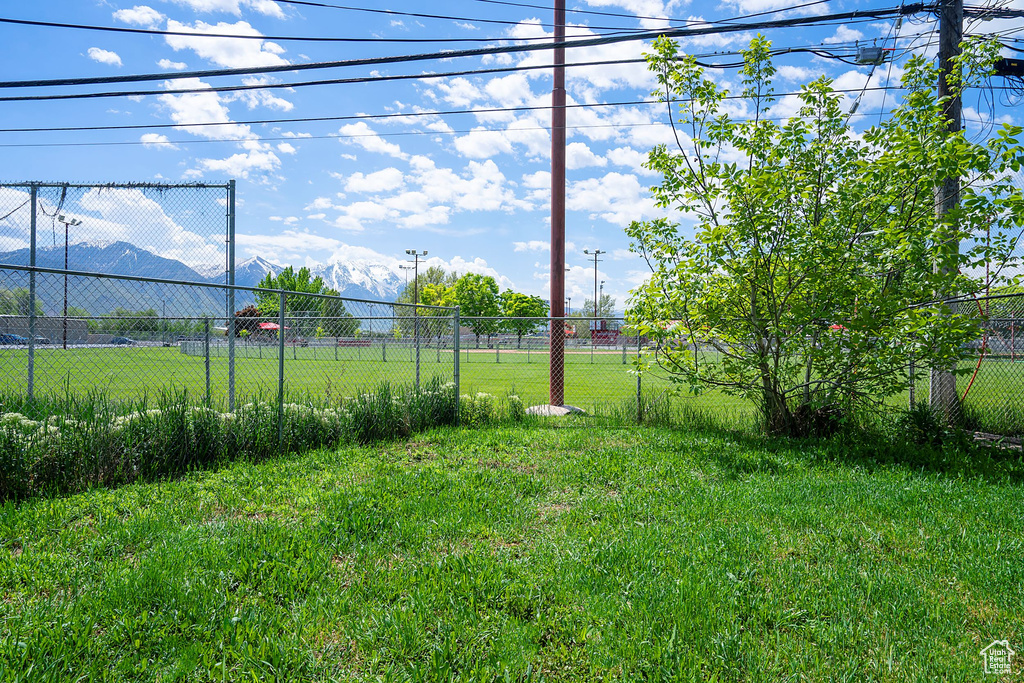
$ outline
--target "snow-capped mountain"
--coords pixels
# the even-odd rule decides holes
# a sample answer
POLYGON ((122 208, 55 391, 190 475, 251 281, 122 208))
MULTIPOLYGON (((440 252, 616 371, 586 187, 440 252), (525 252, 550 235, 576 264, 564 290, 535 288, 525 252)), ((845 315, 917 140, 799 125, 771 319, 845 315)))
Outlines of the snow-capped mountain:
MULTIPOLYGON (((379 301, 393 301, 405 284, 388 266, 362 261, 332 263, 314 266, 310 268, 312 276, 321 276, 327 286, 338 291, 341 296, 379 301)), ((236 264, 235 281, 237 285, 255 287, 269 273, 276 277, 285 267, 260 257, 254 257, 236 264)), ((208 280, 214 282, 221 282, 222 274, 208 280)))
POLYGON ((314 276, 321 276, 328 286, 338 291, 341 296, 374 300, 394 301, 405 283, 386 265, 359 261, 345 263, 339 262, 317 266, 311 269, 314 276))
MULTIPOLYGON (((282 271, 284 267, 257 256, 240 262, 236 262, 235 273, 235 284, 241 286, 255 287, 269 272, 273 277, 282 271)), ((209 280, 213 282, 223 282, 224 275, 222 271, 209 280)))
MULTIPOLYGON (((160 284, 71 277, 68 283, 70 305, 84 309, 94 314, 105 314, 118 307, 134 310, 151 308, 176 315, 223 315, 225 303, 223 290, 160 284)), ((165 258, 127 242, 120 241, 107 243, 87 242, 72 244, 68 247, 68 269, 109 274, 222 284, 225 280, 223 268, 217 264, 202 268, 192 268, 177 260, 165 258)), ((340 262, 311 267, 312 275, 323 277, 326 284, 346 297, 385 301, 394 300, 404 283, 388 266, 366 262, 340 262)), ((236 263, 235 280, 237 285, 254 287, 269 273, 276 276, 284 268, 259 256, 236 263)), ((63 276, 55 274, 40 274, 37 279, 39 299, 48 314, 54 314, 63 305, 63 276)), ((36 263, 39 267, 61 269, 64 265, 64 245, 37 249, 36 263)), ((29 249, 0 252, 0 264, 29 265, 29 249)), ((0 289, 26 286, 28 276, 10 271, 0 281, 0 289)), ((236 309, 250 303, 252 297, 239 292, 236 298, 236 309)))

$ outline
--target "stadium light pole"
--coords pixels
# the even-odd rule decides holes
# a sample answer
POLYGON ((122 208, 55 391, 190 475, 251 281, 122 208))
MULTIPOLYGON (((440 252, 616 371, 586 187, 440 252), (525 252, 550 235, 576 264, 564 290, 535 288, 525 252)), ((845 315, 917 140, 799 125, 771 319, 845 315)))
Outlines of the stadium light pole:
POLYGON ((407 292, 408 284, 408 271, 413 270, 415 266, 404 264, 400 264, 399 267, 401 270, 405 271, 405 287, 407 292))
POLYGON ((68 278, 67 273, 69 262, 69 226, 76 226, 81 225, 82 221, 75 218, 69 218, 62 214, 58 216, 58 221, 65 225, 64 273, 63 310, 63 349, 67 350, 67 327, 68 305, 68 278))
POLYGON ((414 322, 414 340, 416 352, 416 388, 419 389, 420 385, 420 343, 418 331, 418 263, 421 257, 426 257, 428 253, 426 249, 421 252, 414 249, 406 249, 406 253, 414 258, 414 298, 413 302, 414 322))
POLYGON ((598 318, 598 271, 599 255, 608 253, 599 249, 592 251, 585 249, 584 254, 592 256, 594 261, 594 318, 598 318))

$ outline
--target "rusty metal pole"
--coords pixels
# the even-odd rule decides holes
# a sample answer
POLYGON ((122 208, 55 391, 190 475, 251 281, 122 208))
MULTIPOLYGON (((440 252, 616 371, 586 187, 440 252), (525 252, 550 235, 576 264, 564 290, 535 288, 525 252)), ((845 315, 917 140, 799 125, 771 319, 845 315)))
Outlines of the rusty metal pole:
MULTIPOLYGON (((564 404, 564 339, 565 263, 565 174, 566 128, 565 53, 564 47, 555 47, 554 59, 552 103, 551 151, 550 290, 550 330, 549 401, 551 405, 560 406, 564 404)), ((565 41, 565 0, 554 0, 554 40, 557 45, 565 41)))
MULTIPOLYGON (((953 61, 960 53, 960 44, 962 40, 963 0, 942 0, 939 4, 939 78, 937 94, 940 98, 947 98, 944 107, 948 136, 955 136, 961 131, 961 98, 959 81, 952 90, 946 76, 960 71, 960 67, 953 61)), ((954 423, 960 416, 960 408, 957 394, 955 366, 950 367, 932 368, 930 377, 929 398, 931 408, 942 416, 947 423, 954 423)), ((935 265, 936 271, 948 276, 956 270, 960 244, 957 235, 957 225, 942 228, 940 260, 935 265)), ((936 198, 936 213, 939 220, 945 220, 947 214, 955 213, 960 203, 960 178, 955 175, 944 179, 936 198)), ((954 315, 955 304, 949 303, 955 296, 955 292, 943 291, 938 294, 947 300, 945 315, 954 315)))

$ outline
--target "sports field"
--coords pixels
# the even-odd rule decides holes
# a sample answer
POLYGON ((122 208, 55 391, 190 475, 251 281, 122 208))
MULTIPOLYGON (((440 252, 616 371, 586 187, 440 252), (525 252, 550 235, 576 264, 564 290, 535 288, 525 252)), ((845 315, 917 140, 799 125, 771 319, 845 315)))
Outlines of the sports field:
MULTIPOLYGON (((112 399, 136 399, 172 389, 200 397, 206 395, 206 356, 185 355, 177 347, 127 346, 123 347, 37 348, 35 359, 35 391, 39 394, 100 390, 112 399)), ((387 347, 285 347, 285 390, 291 395, 328 399, 351 395, 384 381, 397 385, 413 385, 416 375, 415 350, 390 343, 387 347)), ((459 353, 461 393, 517 394, 529 405, 548 402, 548 356, 547 352, 482 349, 468 349, 459 353)), ((565 358, 565 402, 584 407, 635 400, 638 384, 629 354, 624 358, 622 351, 567 351, 565 358)), ((279 363, 277 346, 239 347, 236 356, 236 396, 276 395, 279 363)), ((446 382, 454 380, 454 359, 452 350, 423 346, 420 351, 420 381, 437 377, 446 382)), ((28 353, 23 349, 0 349, 1 386, 8 391, 25 390, 28 353)), ((228 363, 222 348, 213 351, 209 362, 210 394, 213 401, 224 401, 228 388, 228 363)), ((667 380, 646 376, 641 381, 644 391, 663 391, 671 385, 667 380)))
MULTIPOLYGON (((205 355, 186 355, 177 347, 136 345, 119 347, 37 347, 34 376, 37 395, 99 391, 114 400, 138 399, 169 391, 184 391, 201 399, 207 392, 207 368, 205 355)), ((285 390, 290 396, 329 400, 352 395, 385 381, 397 386, 414 384, 416 375, 415 352, 409 344, 393 343, 363 347, 285 347, 285 390)), ((548 355, 546 350, 468 348, 459 352, 461 393, 484 392, 497 395, 516 392, 528 406, 548 402, 548 355)), ((589 409, 625 406, 637 398, 637 376, 633 370, 634 349, 600 349, 567 349, 565 357, 565 403, 589 409)), ((994 358, 983 362, 972 384, 975 361, 962 362, 963 375, 957 380, 961 396, 971 383, 967 405, 1004 423, 1020 421, 1016 406, 1024 392, 1024 363, 994 358)), ((236 396, 241 399, 256 395, 276 395, 279 362, 277 346, 238 345, 236 356, 236 396)), ((0 347, 0 388, 12 392, 26 391, 28 350, 0 347)), ((697 397, 681 396, 675 399, 719 415, 750 415, 752 406, 744 400, 714 391, 697 397)), ((452 350, 423 345, 420 352, 420 381, 437 377, 445 382, 454 380, 454 359, 452 350)), ((211 400, 225 404, 228 390, 228 366, 225 346, 213 346, 209 363, 209 387, 211 400)), ((643 393, 657 396, 673 386, 663 377, 647 373, 640 378, 643 393)), ((928 384, 926 377, 917 383, 917 401, 927 401, 928 384)), ((907 406, 907 392, 889 399, 891 405, 907 406)))

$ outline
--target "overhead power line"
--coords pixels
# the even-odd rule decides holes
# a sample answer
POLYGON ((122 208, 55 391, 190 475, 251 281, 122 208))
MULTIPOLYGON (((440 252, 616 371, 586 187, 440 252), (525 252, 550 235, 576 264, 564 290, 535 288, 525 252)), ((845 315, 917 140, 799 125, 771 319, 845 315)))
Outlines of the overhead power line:
MULTIPOLYGON (((341 115, 317 117, 278 118, 230 121, 136 124, 54 127, 16 128, 0 128, 0 133, 103 131, 112 130, 152 130, 173 128, 177 129, 202 127, 299 123, 333 122, 357 120, 416 118, 465 114, 481 114, 551 110, 550 104, 546 105, 446 110, 435 110, 398 113, 341 115)), ((653 104, 664 104, 657 100, 634 100, 614 102, 566 104, 567 109, 578 108, 623 106, 653 104)))
MULTIPOLYGON (((224 92, 238 92, 258 90, 285 89, 314 86, 374 83, 409 80, 425 80, 474 75, 483 75, 543 70, 549 70, 551 65, 538 65, 514 66, 427 73, 367 76, 280 83, 255 83, 226 86, 211 86, 162 90, 141 90, 107 91, 83 93, 66 93, 47 95, 24 95, 0 97, 0 102, 67 100, 90 99, 116 97, 135 97, 224 92)), ((846 58, 854 55, 840 55, 815 47, 796 47, 773 50, 772 54, 811 53, 821 57, 835 59, 851 64, 856 62, 846 58)), ((566 67, 610 66, 645 63, 643 58, 606 60, 569 63, 566 67)), ((742 61, 723 63, 705 63, 698 60, 697 65, 707 68, 737 68, 743 65, 742 61)))
MULTIPOLYGON (((520 24, 520 21, 465 17, 463 16, 401 11, 395 10, 316 2, 309 0, 275 0, 283 4, 343 10, 354 12, 370 13, 391 16, 399 16, 423 19, 432 19, 452 21, 467 23, 476 23, 513 26, 520 24)), ((539 26, 552 27, 552 23, 541 22, 539 26)))
MULTIPOLYGON (((677 22, 683 22, 689 20, 677 18, 603 11, 565 8, 567 13, 632 19, 677 22)), ((736 17, 735 19, 743 19, 791 11, 825 3, 830 0, 813 0, 808 2, 736 17)), ((516 2, 505 0, 472 0, 480 3, 543 10, 550 13, 551 5, 544 5, 516 2)))
MULTIPOLYGON (((450 42, 492 42, 550 40, 546 35, 534 38, 508 37, 454 38, 450 37, 428 38, 397 38, 306 36, 250 35, 244 35, 228 33, 214 33, 110 26, 18 19, 0 17, 0 24, 7 24, 51 28, 55 28, 142 35, 179 36, 193 38, 209 38, 269 41, 278 42, 368 43, 427 43, 450 42)), ((586 27, 595 30, 605 30, 626 33, 636 32, 640 29, 630 29, 603 27, 586 27)))
MULTIPOLYGON (((524 131, 550 130, 550 126, 529 126, 515 129, 468 129, 440 131, 428 130, 398 131, 377 133, 308 135, 299 137, 291 136, 267 136, 225 140, 215 139, 195 139, 185 140, 66 142, 44 143, 10 143, 0 144, 0 148, 96 147, 131 146, 162 146, 166 147, 183 145, 250 142, 281 142, 298 143, 305 140, 346 139, 447 135, 461 135, 478 132, 514 133, 524 131)), ((650 127, 664 125, 661 121, 654 122, 569 125, 566 130, 580 130, 614 128, 619 129, 650 127)), ((778 121, 808 117, 790 116, 788 117, 762 117, 757 120, 764 121, 769 120, 778 121)), ((852 115, 853 118, 863 118, 876 116, 885 112, 863 112, 852 115)), ((966 121, 986 124, 986 120, 972 117, 962 117, 966 121)), ((754 119, 733 119, 737 122, 750 122, 754 119)))
POLYGON ((691 28, 678 28, 639 32, 625 36, 609 36, 539 44, 498 46, 420 54, 388 56, 324 62, 226 69, 215 69, 183 72, 116 76, 9 81, 0 82, 0 88, 46 87, 138 82, 196 78, 265 74, 318 69, 406 63, 465 57, 553 50, 559 47, 568 48, 589 47, 665 37, 679 38, 775 28, 784 28, 861 20, 873 20, 920 13, 925 9, 923 3, 913 3, 894 8, 848 12, 812 17, 804 17, 691 28))
MULTIPOLYGON (((179 129, 226 126, 307 123, 437 117, 450 115, 508 113, 551 110, 550 105, 526 105, 517 107, 501 107, 449 110, 438 110, 376 114, 361 114, 315 117, 284 118, 229 121, 144 124, 128 124, 105 126, 83 126, 22 128, 0 129, 0 133, 53 132, 73 132, 94 131, 179 129)), ((634 100, 602 103, 585 103, 567 104, 566 109, 654 105, 665 105, 662 100, 634 100)), ((899 90, 894 87, 870 87, 862 89, 837 89, 832 92, 843 94, 882 90, 899 90)), ((243 138, 217 139, 211 142, 240 142, 263 139, 244 137, 243 138)), ((777 97, 800 95, 800 91, 776 93, 777 97)), ((744 95, 736 94, 723 97, 729 100, 745 99, 744 95)), ((673 104, 690 101, 685 99, 675 99, 673 104)), ((174 144, 187 144, 193 141, 179 141, 174 144)))

